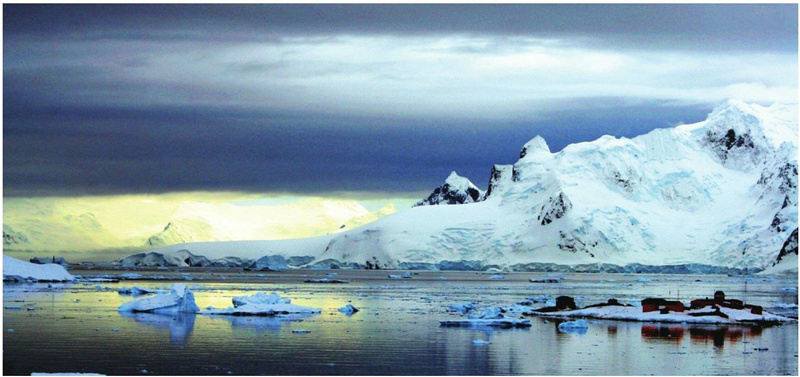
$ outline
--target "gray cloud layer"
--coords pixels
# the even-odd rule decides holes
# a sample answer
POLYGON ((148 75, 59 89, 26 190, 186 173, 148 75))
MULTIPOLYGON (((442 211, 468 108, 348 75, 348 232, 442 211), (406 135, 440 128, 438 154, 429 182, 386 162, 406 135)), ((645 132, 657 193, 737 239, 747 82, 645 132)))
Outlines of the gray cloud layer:
POLYGON ((557 150, 570 142, 590 140, 605 134, 630 137, 656 127, 702 119, 714 103, 733 96, 756 102, 797 101, 797 4, 784 5, 60 5, 5 5, 4 10, 4 195, 33 195, 221 190, 321 192, 333 190, 424 191, 438 184, 453 169, 484 186, 492 163, 511 163, 522 144, 539 133, 557 150))

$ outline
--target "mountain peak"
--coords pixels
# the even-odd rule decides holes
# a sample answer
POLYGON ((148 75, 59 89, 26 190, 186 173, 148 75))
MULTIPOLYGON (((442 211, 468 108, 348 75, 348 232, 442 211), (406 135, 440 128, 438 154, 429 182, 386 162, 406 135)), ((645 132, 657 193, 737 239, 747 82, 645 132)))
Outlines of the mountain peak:
POLYGON ((543 137, 537 135, 532 139, 525 144, 522 149, 520 153, 520 160, 526 156, 540 153, 551 153, 550 149, 543 137))
POLYGON ((413 205, 414 207, 418 206, 442 204, 462 204, 473 203, 480 200, 483 192, 479 189, 468 179, 460 176, 453 170, 447 178, 442 186, 437 187, 429 196, 413 205))

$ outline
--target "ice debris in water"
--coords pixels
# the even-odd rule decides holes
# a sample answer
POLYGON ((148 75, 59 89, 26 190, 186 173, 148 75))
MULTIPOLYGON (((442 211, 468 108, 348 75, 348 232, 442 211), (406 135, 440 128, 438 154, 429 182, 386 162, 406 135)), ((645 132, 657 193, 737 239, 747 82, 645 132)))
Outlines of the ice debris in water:
POLYGON ((479 339, 477 339, 472 341, 473 345, 480 346, 484 346, 490 344, 492 342, 479 339))
POLYGON ((158 291, 149 289, 133 286, 135 287, 120 288, 118 291, 119 294, 136 296, 148 294, 157 293, 157 292, 158 291))
POLYGON ((440 326, 451 327, 475 327, 486 326, 506 328, 519 327, 530 327, 531 325, 529 320, 525 319, 519 319, 505 316, 502 308, 496 307, 492 307, 485 310, 480 314, 475 316, 471 315, 467 319, 457 320, 444 320, 440 321, 440 326))
POLYGON ((468 313, 475 310, 476 308, 474 303, 468 302, 464 302, 466 303, 457 303, 449 305, 447 309, 448 311, 457 312, 463 315, 464 314, 468 313))
POLYGON ((189 290, 185 284, 177 283, 173 285, 169 294, 163 294, 125 303, 117 309, 121 312, 149 312, 167 314, 175 314, 183 312, 188 312, 195 313, 199 311, 199 307, 195 304, 194 294, 189 290))
POLYGON ((292 333, 297 334, 305 334, 310 333, 310 330, 302 329, 296 329, 292 330, 292 333))
POLYGON ((339 312, 349 315, 351 315, 359 311, 359 309, 350 304, 345 305, 347 306, 338 309, 339 312))
POLYGON ((389 274, 388 277, 388 278, 395 279, 400 279, 411 278, 412 276, 411 272, 405 272, 404 274, 398 275, 389 274))
POLYGON ((578 319, 580 320, 563 322, 558 325, 558 329, 563 332, 572 333, 582 334, 587 332, 589 325, 588 321, 582 319, 578 319))
POLYGON ((276 293, 267 294, 263 293, 257 293, 250 296, 240 296, 232 298, 233 307, 222 309, 217 309, 210 307, 200 314, 213 315, 224 315, 245 316, 249 315, 256 316, 269 316, 293 314, 302 314, 306 315, 317 314, 321 312, 319 308, 308 307, 292 304, 290 299, 285 299, 276 293))
POLYGON ((496 280, 506 279, 505 278, 505 276, 500 274, 497 274, 490 276, 489 279, 496 280))

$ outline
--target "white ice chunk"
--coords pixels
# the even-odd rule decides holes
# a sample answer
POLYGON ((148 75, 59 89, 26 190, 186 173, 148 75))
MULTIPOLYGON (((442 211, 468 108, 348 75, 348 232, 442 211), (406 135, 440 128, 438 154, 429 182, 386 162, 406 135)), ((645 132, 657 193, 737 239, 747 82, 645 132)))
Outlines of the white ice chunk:
POLYGON ((339 312, 349 315, 353 314, 359 311, 359 309, 350 304, 345 305, 347 306, 338 309, 339 312))
POLYGON ((288 299, 283 299, 279 294, 275 293, 268 294, 260 292, 253 295, 247 296, 238 296, 233 298, 232 300, 234 307, 238 307, 250 304, 257 305, 290 304, 292 300, 288 299))
POLYGON ((200 313, 208 315, 260 316, 290 315, 293 314, 316 314, 321 313, 321 309, 291 304, 291 299, 285 299, 276 293, 267 294, 263 293, 257 293, 250 296, 241 296, 233 298, 233 307, 218 309, 210 307, 200 313))
POLYGON ((457 303, 449 305, 447 309, 449 311, 457 312, 461 314, 465 314, 470 312, 476 310, 474 303, 468 302, 464 302, 466 303, 457 303))
POLYGON ((169 294, 164 294, 129 302, 122 305, 117 310, 121 312, 148 312, 170 314, 176 314, 182 312, 186 312, 195 313, 199 311, 199 307, 196 305, 193 293, 189 290, 185 284, 174 283, 169 294))
POLYGON ((574 321, 561 322, 558 326, 559 331, 570 333, 575 333, 582 334, 587 332, 589 326, 588 321, 581 319, 574 321))

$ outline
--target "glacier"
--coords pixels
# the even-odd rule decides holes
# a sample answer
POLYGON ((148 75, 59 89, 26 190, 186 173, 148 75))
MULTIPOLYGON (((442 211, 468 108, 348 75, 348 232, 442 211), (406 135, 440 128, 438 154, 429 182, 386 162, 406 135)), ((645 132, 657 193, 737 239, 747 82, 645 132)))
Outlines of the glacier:
POLYGON ((652 131, 633 138, 604 136, 594 141, 572 144, 553 154, 544 139, 538 136, 524 144, 516 164, 491 166, 489 188, 479 191, 469 180, 453 172, 443 185, 416 206, 360 227, 321 237, 274 241, 246 241, 180 244, 158 249, 126 260, 128 265, 182 261, 189 256, 201 256, 209 261, 232 257, 251 264, 266 256, 307 257, 305 264, 290 267, 317 268, 363 268, 367 263, 389 269, 424 269, 619 272, 755 272, 775 265, 784 244, 795 245, 792 251, 796 256, 797 200, 797 105, 760 106, 732 99, 714 109, 705 121, 652 131))

